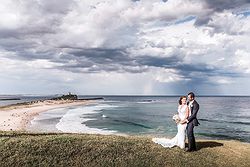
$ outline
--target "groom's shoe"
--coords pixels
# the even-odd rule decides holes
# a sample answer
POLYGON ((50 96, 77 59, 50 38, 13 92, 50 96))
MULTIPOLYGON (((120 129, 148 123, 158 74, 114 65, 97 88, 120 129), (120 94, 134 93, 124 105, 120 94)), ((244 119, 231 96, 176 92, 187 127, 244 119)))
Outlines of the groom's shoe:
POLYGON ((186 148, 185 151, 188 152, 192 152, 196 150, 192 150, 188 148, 186 148))

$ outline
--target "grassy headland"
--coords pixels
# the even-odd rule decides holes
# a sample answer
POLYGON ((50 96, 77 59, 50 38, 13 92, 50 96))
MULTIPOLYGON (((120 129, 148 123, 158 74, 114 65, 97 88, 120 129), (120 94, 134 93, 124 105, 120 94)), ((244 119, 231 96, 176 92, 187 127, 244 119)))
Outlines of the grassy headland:
POLYGON ((0 132, 0 166, 88 166, 143 166, 171 166, 175 167, 182 166, 234 166, 250 166, 250 144, 236 141, 210 140, 201 140, 197 141, 198 151, 190 153, 188 153, 176 147, 171 149, 164 148, 152 142, 150 137, 125 136, 127 137, 110 135, 108 136, 100 135, 74 134, 36 134, 21 132, 0 132))

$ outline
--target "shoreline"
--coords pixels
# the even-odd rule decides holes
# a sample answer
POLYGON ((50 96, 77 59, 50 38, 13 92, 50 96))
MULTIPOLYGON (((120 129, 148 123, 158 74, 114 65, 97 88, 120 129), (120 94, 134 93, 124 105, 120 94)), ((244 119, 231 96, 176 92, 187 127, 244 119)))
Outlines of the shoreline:
MULTIPOLYGON (((14 104, 6 106, 1 106, 0 109, 0 131, 24 131, 29 133, 33 132, 28 130, 27 128, 31 123, 31 122, 34 118, 36 116, 43 112, 50 110, 68 107, 73 106, 77 106, 86 105, 90 104, 97 103, 97 101, 92 99, 81 99, 77 100, 44 100, 14 104)), ((77 134, 100 134, 105 135, 128 136, 140 136, 152 138, 158 137, 161 138, 166 138, 170 139, 174 137, 176 135, 172 135, 166 134, 166 135, 144 134, 139 134, 137 135, 129 133, 124 133, 118 132, 103 134, 105 133, 99 133, 94 131, 95 132, 80 132, 77 134)), ((245 143, 250 143, 250 142, 237 139, 229 138, 228 139, 224 138, 209 137, 199 136, 201 137, 195 136, 199 140, 214 140, 237 141, 245 143)), ((41 133, 70 133, 74 134, 77 132, 70 132, 57 130, 61 132, 47 132, 45 131, 41 133)), ((39 133, 39 131, 34 131, 34 133, 39 133)))
POLYGON ((40 101, 35 103, 27 104, 17 104, 6 106, 0 107, 0 131, 24 131, 27 126, 35 116, 42 112, 44 112, 53 109, 68 107, 72 106, 85 105, 89 104, 95 100, 43 100, 45 101, 40 101))

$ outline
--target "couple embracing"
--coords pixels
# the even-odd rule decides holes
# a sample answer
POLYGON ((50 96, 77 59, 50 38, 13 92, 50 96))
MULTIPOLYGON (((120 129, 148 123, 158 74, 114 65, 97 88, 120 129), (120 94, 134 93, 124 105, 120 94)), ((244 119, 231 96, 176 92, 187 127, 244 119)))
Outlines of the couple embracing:
POLYGON ((188 93, 188 104, 187 101, 187 97, 185 96, 181 96, 179 101, 178 112, 178 116, 177 114, 178 119, 174 118, 176 120, 178 131, 177 135, 173 138, 172 139, 160 138, 153 138, 152 140, 156 143, 160 144, 164 147, 168 147, 170 148, 176 146, 177 146, 183 149, 185 148, 185 136, 187 132, 188 142, 188 147, 185 151, 189 152, 194 151, 196 151, 196 146, 194 134, 193 129, 194 131, 194 127, 199 125, 198 119, 197 118, 197 114, 199 109, 199 105, 195 99, 195 95, 193 92, 189 92, 191 93, 188 93))

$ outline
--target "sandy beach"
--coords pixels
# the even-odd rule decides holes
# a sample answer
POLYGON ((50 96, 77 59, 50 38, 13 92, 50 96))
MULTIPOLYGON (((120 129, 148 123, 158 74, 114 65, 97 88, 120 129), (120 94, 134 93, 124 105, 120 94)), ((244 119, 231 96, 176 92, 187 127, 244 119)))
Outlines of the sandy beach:
POLYGON ((83 105, 88 104, 92 101, 88 100, 47 100, 43 101, 40 101, 35 103, 23 105, 12 105, 5 107, 1 107, 0 110, 0 130, 5 131, 12 131, 10 130, 17 131, 24 131, 26 127, 33 118, 40 113, 43 112, 53 109, 72 106, 83 105))

